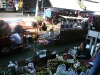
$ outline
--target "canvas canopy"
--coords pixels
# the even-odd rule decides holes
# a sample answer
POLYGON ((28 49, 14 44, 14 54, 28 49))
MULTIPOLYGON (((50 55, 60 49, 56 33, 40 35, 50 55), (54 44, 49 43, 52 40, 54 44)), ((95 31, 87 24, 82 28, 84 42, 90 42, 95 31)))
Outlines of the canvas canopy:
POLYGON ((77 0, 50 0, 52 7, 60 8, 67 9, 78 10, 82 11, 84 9, 81 9, 77 2, 77 0))
POLYGON ((60 16, 67 19, 79 19, 88 20, 88 18, 77 17, 73 17, 65 16, 60 16))
POLYGON ((97 3, 85 1, 82 1, 85 6, 87 11, 100 11, 99 7, 100 9, 100 3, 99 2, 97 3))
POLYGON ((57 8, 47 8, 49 9, 45 9, 48 10, 58 12, 59 12, 59 9, 57 8))
POLYGON ((100 12, 94 12, 93 15, 100 15, 100 12))

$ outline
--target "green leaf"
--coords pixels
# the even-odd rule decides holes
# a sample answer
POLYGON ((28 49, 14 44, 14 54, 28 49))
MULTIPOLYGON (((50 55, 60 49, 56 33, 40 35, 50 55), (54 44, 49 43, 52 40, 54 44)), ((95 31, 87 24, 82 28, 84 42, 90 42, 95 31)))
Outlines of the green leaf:
POLYGON ((79 4, 80 8, 85 9, 85 6, 82 1, 78 1, 78 6, 79 4))
POLYGON ((36 19, 37 21, 41 21, 45 19, 44 18, 40 16, 37 16, 36 19))

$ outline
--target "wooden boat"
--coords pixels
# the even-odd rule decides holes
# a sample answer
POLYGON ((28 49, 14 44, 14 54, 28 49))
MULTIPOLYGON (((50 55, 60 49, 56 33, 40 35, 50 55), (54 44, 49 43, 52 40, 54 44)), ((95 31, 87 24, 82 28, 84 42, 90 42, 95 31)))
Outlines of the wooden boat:
MULTIPOLYGON (((88 29, 73 29, 69 30, 61 31, 59 36, 60 38, 59 37, 60 42, 70 42, 80 40, 85 38, 88 32, 88 29)), ((55 39, 55 41, 56 41, 56 40, 55 39)))
POLYGON ((84 18, 72 17, 64 16, 60 16, 65 19, 69 19, 73 20, 76 19, 74 20, 79 20, 83 21, 81 20, 85 21, 81 23, 81 25, 77 25, 77 27, 73 28, 73 22, 70 26, 69 28, 69 25, 62 23, 60 30, 60 33, 58 37, 60 38, 54 39, 54 43, 61 43, 70 42, 78 40, 81 40, 85 38, 88 32, 88 22, 84 20, 87 20, 89 18, 84 18), (82 23, 83 23, 84 24, 82 24, 82 23))
MULTIPOLYGON (((7 36, 0 38, 0 55, 3 55, 12 53, 19 52, 29 49, 31 46, 29 43, 37 39, 38 38, 38 34, 34 32, 31 32, 30 35, 32 36, 27 39, 28 40, 28 44, 27 42, 23 42, 20 46, 13 46, 11 42, 10 37, 7 36)), ((25 36, 24 34, 22 37, 25 36)), ((27 34, 26 35, 27 37, 27 34)))

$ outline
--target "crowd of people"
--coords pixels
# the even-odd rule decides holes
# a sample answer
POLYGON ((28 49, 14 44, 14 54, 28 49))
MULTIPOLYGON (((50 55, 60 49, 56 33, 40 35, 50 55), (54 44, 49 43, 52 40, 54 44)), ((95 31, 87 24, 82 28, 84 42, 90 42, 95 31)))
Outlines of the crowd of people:
POLYGON ((50 20, 52 20, 52 23, 56 24, 60 21, 65 19, 63 17, 61 20, 61 16, 76 17, 87 18, 88 18, 89 14, 88 16, 88 12, 82 12, 73 10, 63 9, 61 10, 57 11, 59 12, 53 11, 52 10, 52 14, 50 20))
MULTIPOLYGON (((86 49, 86 42, 82 42, 80 43, 80 47, 77 51, 76 56, 77 59, 88 60, 93 60, 94 62, 92 69, 90 70, 90 74, 88 75, 98 75, 100 71, 99 69, 100 67, 99 60, 100 62, 100 50, 99 52, 100 48, 100 44, 98 47, 96 51, 93 56, 91 56, 89 51, 90 50, 86 49)), ((21 44, 22 46, 23 41, 21 36, 22 36, 24 32, 23 33, 23 29, 22 26, 18 25, 15 27, 13 31, 11 31, 11 29, 9 25, 7 23, 2 20, 0 20, 0 38, 2 38, 2 36, 10 36, 11 43, 14 45, 20 46, 21 44)), ((54 32, 53 28, 52 30, 51 28, 48 36, 46 40, 45 38, 45 42, 44 40, 43 43, 48 44, 50 42, 52 41, 50 40, 54 40, 57 36, 54 32)), ((46 31, 47 29, 46 25, 44 24, 46 23, 44 23, 41 28, 40 30, 46 31)), ((69 24, 69 21, 68 20, 64 21, 67 23, 65 24, 69 24)), ((34 23, 33 27, 36 27, 34 23)))

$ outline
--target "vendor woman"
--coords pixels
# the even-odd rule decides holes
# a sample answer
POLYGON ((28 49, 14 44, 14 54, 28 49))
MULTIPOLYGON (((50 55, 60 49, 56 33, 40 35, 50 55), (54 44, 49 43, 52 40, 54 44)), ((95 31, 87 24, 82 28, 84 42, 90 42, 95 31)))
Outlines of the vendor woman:
POLYGON ((86 49, 86 44, 83 40, 80 44, 80 48, 77 50, 76 57, 78 59, 89 60, 91 56, 89 51, 90 50, 86 49))

